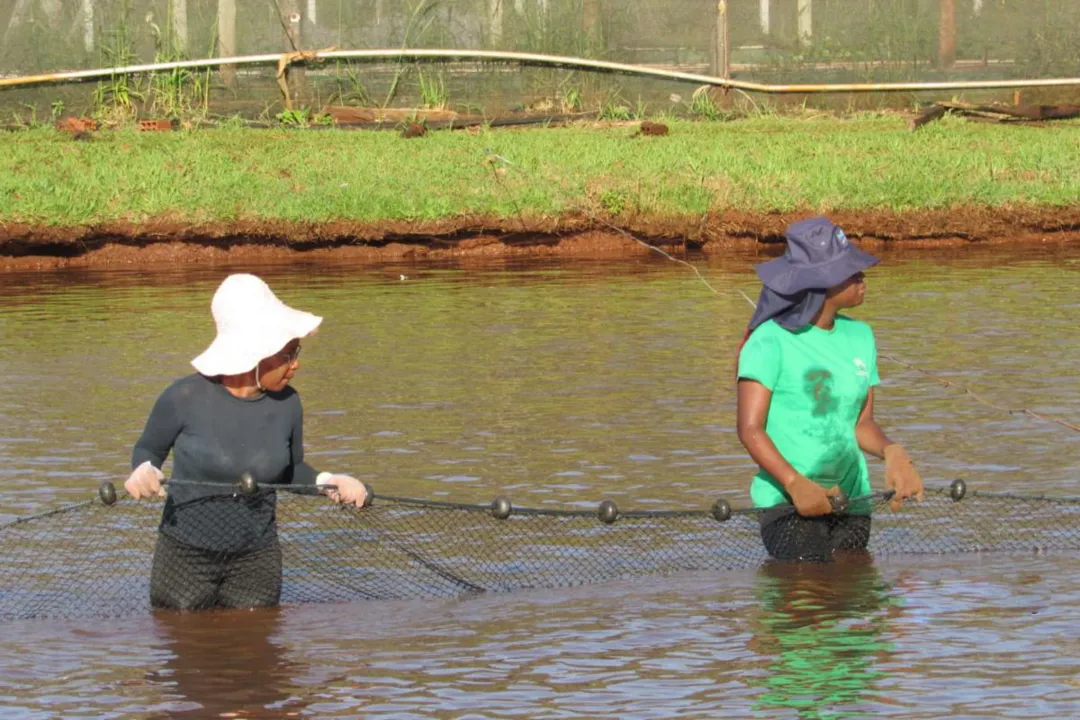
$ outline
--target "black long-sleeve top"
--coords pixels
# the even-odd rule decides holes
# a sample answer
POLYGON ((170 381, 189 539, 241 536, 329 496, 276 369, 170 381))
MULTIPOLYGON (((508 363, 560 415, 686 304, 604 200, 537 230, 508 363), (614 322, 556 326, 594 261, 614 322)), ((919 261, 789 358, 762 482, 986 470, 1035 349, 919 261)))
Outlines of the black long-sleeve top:
POLYGON ((291 387, 250 398, 237 398, 217 381, 196 373, 173 382, 158 398, 132 454, 133 469, 148 460, 159 470, 171 451, 173 455, 172 475, 160 530, 185 544, 214 551, 240 552, 260 547, 275 535, 276 495, 272 492, 260 492, 251 498, 230 491, 246 471, 260 484, 315 484, 317 471, 304 461, 302 428, 303 414, 299 394, 291 387), (190 483, 221 483, 220 489, 190 483))

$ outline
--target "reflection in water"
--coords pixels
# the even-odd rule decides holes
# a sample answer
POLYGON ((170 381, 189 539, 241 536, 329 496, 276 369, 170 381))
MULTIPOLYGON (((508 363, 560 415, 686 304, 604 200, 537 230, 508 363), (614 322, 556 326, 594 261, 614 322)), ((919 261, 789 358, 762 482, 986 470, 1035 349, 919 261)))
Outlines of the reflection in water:
POLYGON ((883 581, 868 554, 854 554, 832 563, 766 562, 757 575, 756 590, 761 609, 753 616, 751 648, 761 656, 768 658, 768 675, 758 681, 766 690, 755 703, 755 709, 771 717, 779 710, 797 711, 799 717, 830 718, 866 716, 865 709, 856 713, 854 709, 883 674, 874 664, 885 659, 892 650, 892 644, 882 639, 894 604, 887 584, 883 581))
POLYGON ((165 665, 151 676, 150 681, 164 685, 163 694, 179 696, 164 716, 170 718, 227 716, 260 718, 293 717, 299 713, 286 709, 291 694, 286 689, 301 670, 286 659, 284 649, 272 639, 281 621, 280 607, 254 610, 214 611, 195 614, 160 610, 155 616, 155 627, 164 639, 171 654, 165 665))

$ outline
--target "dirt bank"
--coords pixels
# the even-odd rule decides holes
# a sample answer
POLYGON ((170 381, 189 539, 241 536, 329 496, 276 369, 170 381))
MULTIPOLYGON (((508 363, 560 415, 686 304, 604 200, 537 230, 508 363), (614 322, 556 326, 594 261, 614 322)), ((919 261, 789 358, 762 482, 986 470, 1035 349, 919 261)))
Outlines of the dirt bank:
MULTIPOLYGON (((0 224, 0 270, 46 269, 69 266, 88 267, 271 260, 292 257, 374 263, 403 260, 478 257, 620 257, 650 252, 626 234, 667 250, 697 249, 710 254, 781 242, 785 225, 811 212, 757 213, 731 211, 694 218, 653 218, 639 217, 603 219, 580 216, 549 218, 501 219, 466 217, 436 221, 401 221, 380 223, 260 221, 219 222, 194 226, 167 219, 86 227, 59 227, 0 224)), ((868 248, 899 244, 905 247, 955 247, 975 243, 1058 243, 1080 241, 1080 208, 967 208, 899 213, 887 211, 836 211, 827 214, 852 237, 868 248)))

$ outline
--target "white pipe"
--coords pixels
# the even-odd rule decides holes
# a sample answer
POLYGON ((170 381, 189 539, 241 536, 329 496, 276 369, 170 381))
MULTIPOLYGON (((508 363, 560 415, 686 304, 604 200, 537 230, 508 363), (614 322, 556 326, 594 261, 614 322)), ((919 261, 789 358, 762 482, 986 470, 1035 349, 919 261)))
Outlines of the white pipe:
POLYGON ((315 26, 317 23, 317 0, 307 0, 307 21, 311 26, 315 26))
POLYGON ((973 0, 973 11, 975 15, 980 14, 983 8, 983 0, 973 0))
POLYGON ((771 31, 770 4, 771 0, 759 0, 759 18, 761 30, 764 35, 769 35, 771 31))
MULTIPOLYGON (((784 94, 878 92, 916 92, 969 89, 1007 89, 1031 87, 1057 87, 1080 86, 1080 78, 1029 79, 912 83, 857 83, 782 85, 762 84, 694 73, 665 70, 653 67, 571 57, 503 51, 436 49, 374 49, 365 50, 315 51, 314 56, 319 59, 386 60, 419 60, 507 62, 528 65, 554 66, 667 79, 769 94, 784 94)), ((232 65, 277 64, 284 54, 268 54, 133 65, 111 68, 74 71, 0 79, 0 88, 101 78, 118 75, 232 65)))

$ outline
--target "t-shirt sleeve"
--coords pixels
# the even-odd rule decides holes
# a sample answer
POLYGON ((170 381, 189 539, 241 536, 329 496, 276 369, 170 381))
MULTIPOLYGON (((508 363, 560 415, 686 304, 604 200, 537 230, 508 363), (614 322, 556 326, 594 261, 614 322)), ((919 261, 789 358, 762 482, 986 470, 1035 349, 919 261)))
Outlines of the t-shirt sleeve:
POLYGON ((301 402, 298 394, 294 394, 292 403, 293 409, 293 420, 290 441, 291 463, 291 482, 296 484, 309 485, 315 485, 318 473, 313 467, 304 461, 303 434, 303 411, 301 402))
POLYGON ((160 470, 182 429, 182 419, 177 400, 178 391, 175 385, 166 389, 159 397, 155 403, 141 435, 133 448, 131 464, 133 469, 147 461, 160 470))
POLYGON ((765 328, 758 328, 751 335, 743 347, 739 357, 738 370, 739 379, 749 379, 759 382, 770 391, 774 390, 779 379, 781 364, 781 349, 778 339, 765 328))
POLYGON ((869 381, 870 388, 881 384, 878 367, 876 341, 872 329, 869 330, 870 352, 870 369, 869 381))

